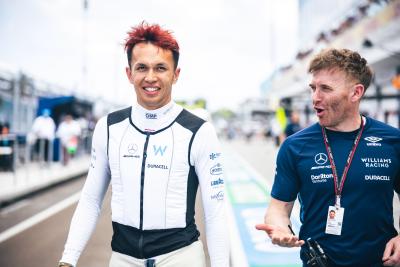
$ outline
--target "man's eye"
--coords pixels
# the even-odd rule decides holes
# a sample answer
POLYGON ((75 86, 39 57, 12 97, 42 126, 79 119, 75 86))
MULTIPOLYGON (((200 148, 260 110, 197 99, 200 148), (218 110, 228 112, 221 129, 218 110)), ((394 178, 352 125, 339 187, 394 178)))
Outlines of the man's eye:
POLYGON ((167 70, 166 67, 162 66, 158 66, 157 69, 157 71, 166 71, 167 70))
POLYGON ((135 69, 138 71, 143 71, 147 68, 144 66, 137 66, 135 69))
POLYGON ((321 86, 321 90, 326 91, 331 91, 331 88, 328 86, 321 86))

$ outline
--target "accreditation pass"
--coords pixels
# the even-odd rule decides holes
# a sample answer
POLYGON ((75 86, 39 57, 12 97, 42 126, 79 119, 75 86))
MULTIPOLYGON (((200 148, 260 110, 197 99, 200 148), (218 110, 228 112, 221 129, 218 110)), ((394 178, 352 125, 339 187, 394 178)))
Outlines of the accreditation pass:
POLYGON ((345 208, 333 206, 329 206, 328 211, 326 226, 326 230, 325 231, 326 234, 341 235, 342 225, 343 221, 344 209, 345 208))

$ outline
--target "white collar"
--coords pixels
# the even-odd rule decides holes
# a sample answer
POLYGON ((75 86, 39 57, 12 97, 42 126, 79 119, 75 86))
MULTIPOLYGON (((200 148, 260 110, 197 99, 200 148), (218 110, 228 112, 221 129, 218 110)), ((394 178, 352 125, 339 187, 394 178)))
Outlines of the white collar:
POLYGON ((132 121, 140 130, 147 131, 156 131, 166 127, 173 122, 182 110, 182 107, 178 105, 175 102, 171 101, 169 103, 158 109, 152 110, 148 110, 143 107, 136 102, 132 107, 132 112, 131 117, 132 121))

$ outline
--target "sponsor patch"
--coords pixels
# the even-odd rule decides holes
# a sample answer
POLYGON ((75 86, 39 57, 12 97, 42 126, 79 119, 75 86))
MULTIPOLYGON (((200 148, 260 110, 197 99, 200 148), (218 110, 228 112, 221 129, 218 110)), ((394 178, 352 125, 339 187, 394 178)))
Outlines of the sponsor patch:
POLYGON ((221 163, 217 163, 217 164, 210 168, 210 174, 213 175, 221 175, 223 172, 222 165, 221 163))
POLYGON ((321 165, 325 164, 326 162, 327 164, 328 159, 327 155, 324 153, 319 153, 315 155, 314 159, 316 164, 321 165))
POLYGON ((160 146, 153 145, 153 148, 155 156, 157 156, 159 153, 162 157, 163 156, 167 148, 167 146, 162 147, 160 146))
POLYGON ((220 201, 224 199, 224 193, 223 191, 219 191, 218 193, 212 195, 211 198, 212 200, 216 200, 220 201))
POLYGON ((364 140, 368 141, 367 146, 373 146, 377 147, 378 146, 382 146, 381 142, 380 144, 379 142, 384 139, 381 139, 383 138, 372 136, 368 136, 370 137, 365 137, 364 140))
POLYGON ((389 158, 361 158, 361 160, 365 165, 365 167, 370 168, 389 168, 391 163, 391 159, 389 158))
POLYGON ((168 168, 168 166, 160 164, 149 164, 151 163, 147 164, 147 168, 152 168, 163 169, 167 170, 168 168))
POLYGON ((218 180, 212 180, 211 182, 211 186, 216 186, 224 184, 224 180, 220 178, 216 179, 218 180))
POLYGON ((311 175, 311 179, 312 183, 318 183, 327 182, 327 179, 333 179, 333 174, 326 174, 322 173, 318 175, 311 175))
POLYGON ((157 119, 157 114, 153 113, 146 113, 145 115, 146 119, 157 119))
POLYGON ((128 145, 126 152, 127 153, 122 156, 125 158, 139 158, 141 157, 137 154, 138 148, 138 146, 136 144, 132 143, 128 145))
POLYGON ((382 181, 390 181, 390 176, 380 175, 365 175, 365 180, 369 180, 382 181))
POLYGON ((131 155, 136 153, 138 149, 138 146, 135 144, 129 144, 128 147, 128 154, 132 154, 131 155))
POLYGON ((215 160, 217 158, 222 154, 220 153, 211 153, 209 156, 211 160, 215 160))

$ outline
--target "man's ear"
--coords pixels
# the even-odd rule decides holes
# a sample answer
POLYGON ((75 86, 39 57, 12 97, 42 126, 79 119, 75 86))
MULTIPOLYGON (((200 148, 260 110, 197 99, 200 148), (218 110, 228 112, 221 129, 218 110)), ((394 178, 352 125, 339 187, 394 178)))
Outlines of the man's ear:
POLYGON ((125 68, 126 74, 128 79, 132 84, 132 76, 131 69, 129 66, 125 68))
POLYGON ((360 101, 360 100, 364 94, 365 93, 365 89, 363 85, 361 84, 355 84, 352 89, 352 91, 351 100, 355 102, 360 101))
POLYGON ((181 69, 177 67, 175 71, 174 72, 174 78, 173 83, 175 84, 177 81, 179 77, 181 69))

